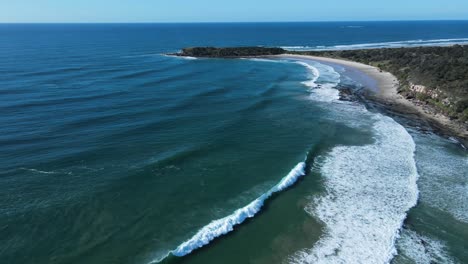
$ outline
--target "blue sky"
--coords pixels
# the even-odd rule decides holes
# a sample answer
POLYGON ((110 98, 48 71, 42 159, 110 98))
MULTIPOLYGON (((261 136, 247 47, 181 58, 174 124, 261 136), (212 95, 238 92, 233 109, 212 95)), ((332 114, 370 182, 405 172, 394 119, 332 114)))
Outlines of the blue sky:
POLYGON ((415 20, 468 19, 468 0, 324 0, 268 0, 134 0, 0 0, 0 22, 246 22, 269 21, 315 21, 392 20, 415 20))

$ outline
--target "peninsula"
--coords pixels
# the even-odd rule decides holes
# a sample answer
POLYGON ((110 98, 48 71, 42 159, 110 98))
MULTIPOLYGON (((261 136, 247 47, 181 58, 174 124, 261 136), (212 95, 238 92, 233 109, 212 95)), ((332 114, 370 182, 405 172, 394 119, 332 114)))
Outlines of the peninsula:
POLYGON ((200 57, 223 58, 251 57, 256 56, 279 55, 288 52, 282 48, 272 47, 225 47, 221 48, 211 47, 191 47, 189 48, 184 48, 180 53, 168 54, 170 55, 190 57, 200 57))
POLYGON ((331 51, 290 51, 274 47, 234 47, 226 48, 202 47, 184 48, 182 52, 170 55, 197 57, 222 58, 257 57, 266 56, 299 57, 318 60, 322 60, 355 68, 375 79, 387 78, 386 84, 378 88, 382 91, 373 98, 379 100, 396 111, 406 113, 415 113, 426 118, 439 129, 446 130, 466 141, 468 137, 468 45, 455 45, 447 47, 384 48, 378 49, 347 50, 331 51))

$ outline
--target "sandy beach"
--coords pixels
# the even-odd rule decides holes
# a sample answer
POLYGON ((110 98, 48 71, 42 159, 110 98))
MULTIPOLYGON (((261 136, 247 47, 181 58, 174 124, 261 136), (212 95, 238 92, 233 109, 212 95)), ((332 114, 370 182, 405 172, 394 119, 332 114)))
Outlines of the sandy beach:
POLYGON ((355 72, 363 74, 371 78, 371 80, 364 80, 361 82, 365 87, 367 91, 366 96, 380 103, 394 112, 423 118, 429 122, 432 127, 444 134, 455 136, 461 139, 465 145, 468 140, 468 131, 462 125, 451 120, 447 117, 443 115, 435 113, 426 106, 418 104, 405 98, 398 93, 399 81, 395 76, 388 72, 382 71, 376 67, 353 61, 332 58, 302 55, 280 55, 275 57, 288 58, 309 59, 333 65, 333 64, 342 66, 355 72))

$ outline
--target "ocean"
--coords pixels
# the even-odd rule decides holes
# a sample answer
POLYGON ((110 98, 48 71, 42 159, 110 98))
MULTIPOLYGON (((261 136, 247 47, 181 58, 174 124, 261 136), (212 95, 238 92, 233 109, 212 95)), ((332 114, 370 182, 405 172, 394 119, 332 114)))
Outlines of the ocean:
POLYGON ((172 24, 0 24, 0 258, 2 263, 134 263, 138 264, 167 263, 465 263, 468 258, 468 157, 466 148, 455 138, 438 135, 426 123, 388 112, 362 98, 352 101, 340 100, 339 89, 361 90, 363 86, 344 68, 310 60, 288 59, 203 59, 171 57, 164 55, 191 46, 279 46, 292 50, 324 50, 464 44, 468 44, 468 21, 421 21, 413 22, 230 23, 172 24))

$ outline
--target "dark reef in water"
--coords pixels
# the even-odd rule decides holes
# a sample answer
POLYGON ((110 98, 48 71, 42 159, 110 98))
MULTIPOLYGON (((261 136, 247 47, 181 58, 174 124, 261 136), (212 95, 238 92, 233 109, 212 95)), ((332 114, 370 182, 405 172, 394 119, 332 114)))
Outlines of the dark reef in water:
POLYGON ((286 53, 286 50, 281 48, 271 47, 227 47, 223 48, 211 47, 192 47, 188 48, 184 48, 180 53, 170 54, 171 55, 182 56, 199 57, 222 58, 250 57, 255 56, 277 55, 286 53))

